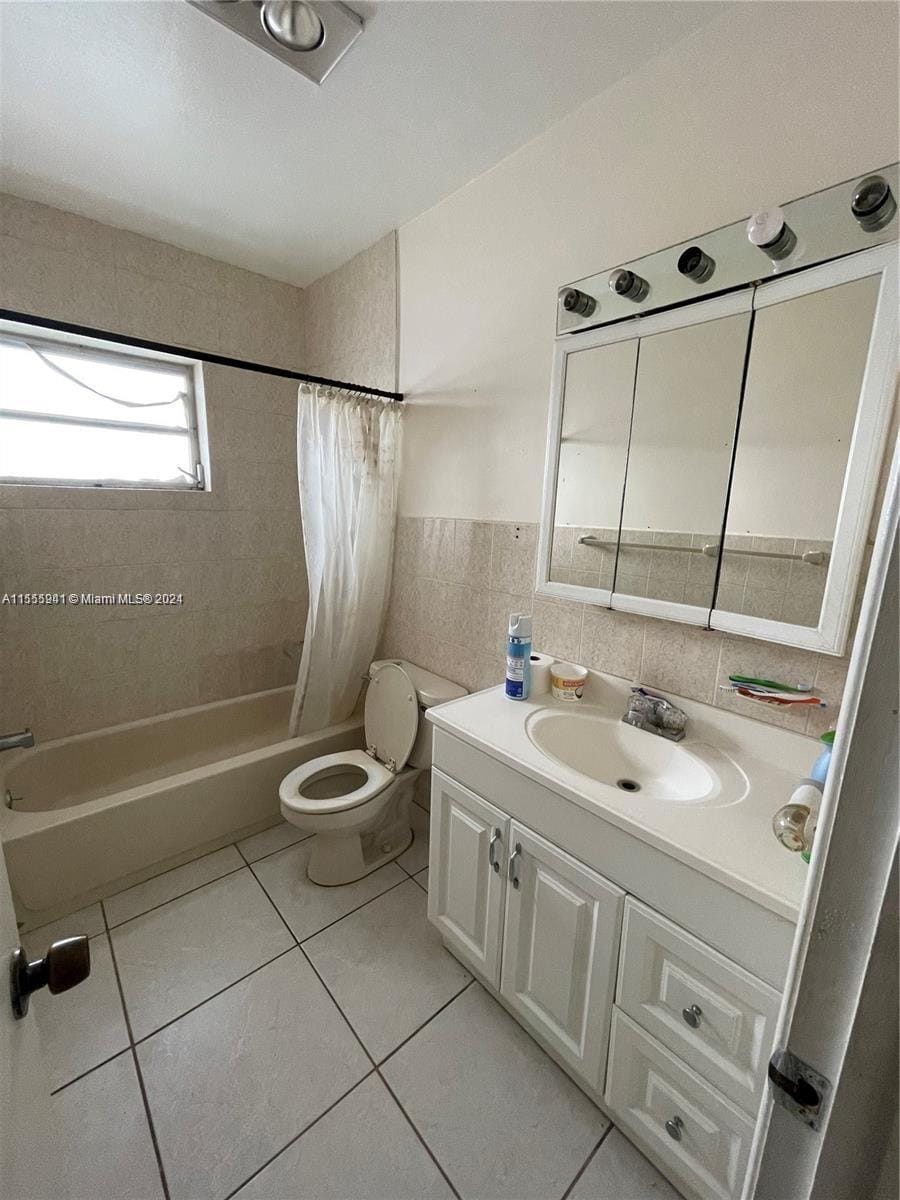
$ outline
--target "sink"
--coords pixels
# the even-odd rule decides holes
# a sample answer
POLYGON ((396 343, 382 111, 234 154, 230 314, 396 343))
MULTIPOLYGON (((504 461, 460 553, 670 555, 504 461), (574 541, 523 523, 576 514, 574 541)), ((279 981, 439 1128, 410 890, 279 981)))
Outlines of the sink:
POLYGON ((552 760, 597 782, 634 797, 636 805, 643 800, 664 801, 687 805, 725 805, 737 802, 746 794, 748 783, 743 773, 732 760, 708 743, 689 740, 677 743, 628 725, 604 710, 587 708, 576 710, 542 709, 530 715, 525 726, 527 735, 534 746, 552 760))

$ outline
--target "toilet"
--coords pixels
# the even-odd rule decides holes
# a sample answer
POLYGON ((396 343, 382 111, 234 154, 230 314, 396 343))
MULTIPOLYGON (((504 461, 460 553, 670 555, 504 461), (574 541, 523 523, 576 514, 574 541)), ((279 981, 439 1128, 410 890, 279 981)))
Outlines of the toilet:
POLYGON ((280 808, 285 820, 313 836, 307 870, 310 881, 326 887, 355 882, 404 852, 413 840, 408 810, 418 776, 432 765, 432 728, 420 715, 431 706, 466 695, 465 688, 402 659, 373 661, 365 701, 365 750, 347 750, 311 759, 287 774, 279 786, 280 808))

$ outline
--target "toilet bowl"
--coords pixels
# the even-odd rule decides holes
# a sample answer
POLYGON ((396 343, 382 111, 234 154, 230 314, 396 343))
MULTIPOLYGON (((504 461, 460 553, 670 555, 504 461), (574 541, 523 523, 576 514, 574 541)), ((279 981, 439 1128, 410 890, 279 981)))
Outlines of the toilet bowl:
POLYGON ((326 887, 349 883, 362 878, 405 851, 413 840, 408 811, 417 778, 431 763, 431 728, 419 715, 430 706, 465 694, 465 689, 404 660, 381 660, 372 663, 365 703, 365 750, 348 750, 312 759, 291 771, 280 783, 279 796, 282 815, 288 822, 313 835, 307 869, 309 880, 326 887))

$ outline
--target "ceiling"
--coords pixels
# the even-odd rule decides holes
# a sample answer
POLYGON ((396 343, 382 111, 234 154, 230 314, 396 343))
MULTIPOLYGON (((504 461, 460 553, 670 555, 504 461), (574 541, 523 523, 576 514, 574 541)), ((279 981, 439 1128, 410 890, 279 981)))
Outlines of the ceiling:
POLYGON ((352 5, 366 20, 366 31, 320 88, 180 0, 43 0, 39 2, 0 2, 0 184, 4 190, 130 229, 302 287, 479 175, 574 108, 723 12, 722 4, 702 3, 425 0, 352 5))

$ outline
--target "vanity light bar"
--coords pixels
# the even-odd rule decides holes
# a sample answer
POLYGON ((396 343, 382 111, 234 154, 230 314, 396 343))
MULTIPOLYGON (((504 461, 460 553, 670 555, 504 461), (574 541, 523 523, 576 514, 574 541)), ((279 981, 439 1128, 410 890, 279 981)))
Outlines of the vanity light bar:
POLYGON ((896 163, 784 204, 759 210, 748 219, 712 231, 696 238, 560 287, 557 308, 557 335, 567 334, 683 304, 845 256, 898 238, 897 196, 900 191, 900 171, 896 163))

